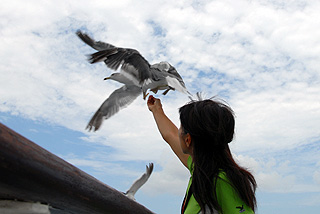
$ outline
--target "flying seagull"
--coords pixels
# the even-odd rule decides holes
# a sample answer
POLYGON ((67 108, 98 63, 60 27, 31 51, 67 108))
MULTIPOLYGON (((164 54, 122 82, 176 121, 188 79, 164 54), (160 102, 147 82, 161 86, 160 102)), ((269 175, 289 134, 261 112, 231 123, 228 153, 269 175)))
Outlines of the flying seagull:
POLYGON ((121 72, 127 73, 132 78, 138 81, 143 90, 144 99, 145 99, 147 90, 150 89, 151 91, 164 90, 177 90, 183 93, 188 93, 182 78, 178 73, 174 67, 167 62, 162 62, 151 65, 149 63, 137 50, 129 48, 125 48, 117 47, 111 44, 99 41, 94 40, 86 34, 78 30, 76 33, 82 41, 93 48, 99 52, 91 54, 89 59, 90 63, 95 63, 99 62, 104 61, 108 68, 113 70, 117 70, 121 66, 121 72))
POLYGON ((149 63, 137 50, 128 48, 122 48, 103 42, 94 40, 86 34, 79 31, 76 33, 81 40, 94 49, 99 51, 90 55, 89 58, 90 63, 104 62, 108 68, 116 71, 120 68, 120 73, 114 73, 109 77, 105 78, 105 80, 110 79, 125 84, 122 87, 114 91, 104 102, 96 112, 87 125, 86 129, 95 131, 99 129, 102 123, 103 119, 108 119, 122 109, 130 104, 142 93, 144 100, 148 94, 147 89, 157 94, 158 90, 164 90, 163 94, 166 95, 171 90, 177 90, 183 93, 189 94, 181 77, 174 67, 167 62, 162 62, 151 65, 149 63))
POLYGON ((153 170, 153 163, 149 163, 149 168, 147 165, 146 168, 146 172, 137 180, 136 180, 125 194, 128 198, 135 200, 134 196, 138 189, 141 188, 142 184, 143 186, 149 178, 153 170))

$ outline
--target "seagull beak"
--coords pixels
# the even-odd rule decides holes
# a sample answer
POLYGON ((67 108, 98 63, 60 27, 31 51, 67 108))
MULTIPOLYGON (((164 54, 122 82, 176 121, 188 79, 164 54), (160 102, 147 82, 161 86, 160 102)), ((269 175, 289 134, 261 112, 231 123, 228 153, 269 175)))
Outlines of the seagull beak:
POLYGON ((110 77, 106 77, 106 78, 103 79, 106 80, 110 79, 110 77))

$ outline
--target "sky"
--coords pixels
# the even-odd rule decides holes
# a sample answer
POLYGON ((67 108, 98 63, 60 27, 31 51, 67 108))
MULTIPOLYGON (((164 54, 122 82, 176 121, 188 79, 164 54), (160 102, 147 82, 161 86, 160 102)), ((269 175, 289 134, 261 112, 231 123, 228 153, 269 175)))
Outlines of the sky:
MULTIPOLYGON (((215 0, 211 1, 183 0, 170 1, 124 0, 119 1, 47 0, 35 1, 1 0, 0 8, 0 122, 108 185, 123 192, 143 173, 147 164, 154 162, 154 171, 149 180, 136 195, 137 201, 156 213, 178 213, 183 199, 190 174, 179 161, 161 137, 151 114, 146 105, 146 101, 139 97, 130 105, 103 123, 98 132, 88 132, 85 128, 90 119, 101 104, 121 83, 102 80, 113 72, 102 63, 91 65, 87 60, 87 55, 95 51, 78 39, 75 32, 79 29, 87 33, 95 39, 107 42, 117 46, 137 49, 151 64, 166 60, 173 65, 184 79, 186 86, 191 93, 202 92, 207 98, 215 96, 226 101, 235 110, 236 120, 235 138, 230 147, 237 162, 251 171, 258 182, 257 197, 259 214, 276 213, 319 213, 320 205, 320 38, 320 2, 316 0, 215 0)), ((178 108, 190 100, 186 95, 171 90, 167 95, 157 94, 168 117, 179 127, 178 108)))

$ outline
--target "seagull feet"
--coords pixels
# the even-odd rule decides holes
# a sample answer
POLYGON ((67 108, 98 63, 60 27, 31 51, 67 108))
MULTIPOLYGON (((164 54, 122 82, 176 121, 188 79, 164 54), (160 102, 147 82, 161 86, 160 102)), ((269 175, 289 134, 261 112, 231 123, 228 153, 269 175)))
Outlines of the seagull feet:
POLYGON ((150 94, 148 93, 147 93, 143 92, 143 98, 145 101, 146 97, 150 94))
POLYGON ((166 95, 171 89, 170 88, 168 89, 164 92, 161 94, 166 95))

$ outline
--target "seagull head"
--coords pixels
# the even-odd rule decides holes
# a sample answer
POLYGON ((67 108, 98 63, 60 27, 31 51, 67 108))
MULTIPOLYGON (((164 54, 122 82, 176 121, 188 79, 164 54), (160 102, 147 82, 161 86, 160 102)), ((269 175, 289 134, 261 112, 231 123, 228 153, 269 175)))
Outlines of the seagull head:
POLYGON ((120 73, 113 73, 108 77, 104 78, 104 80, 109 80, 109 79, 117 81, 121 80, 122 76, 120 73))

